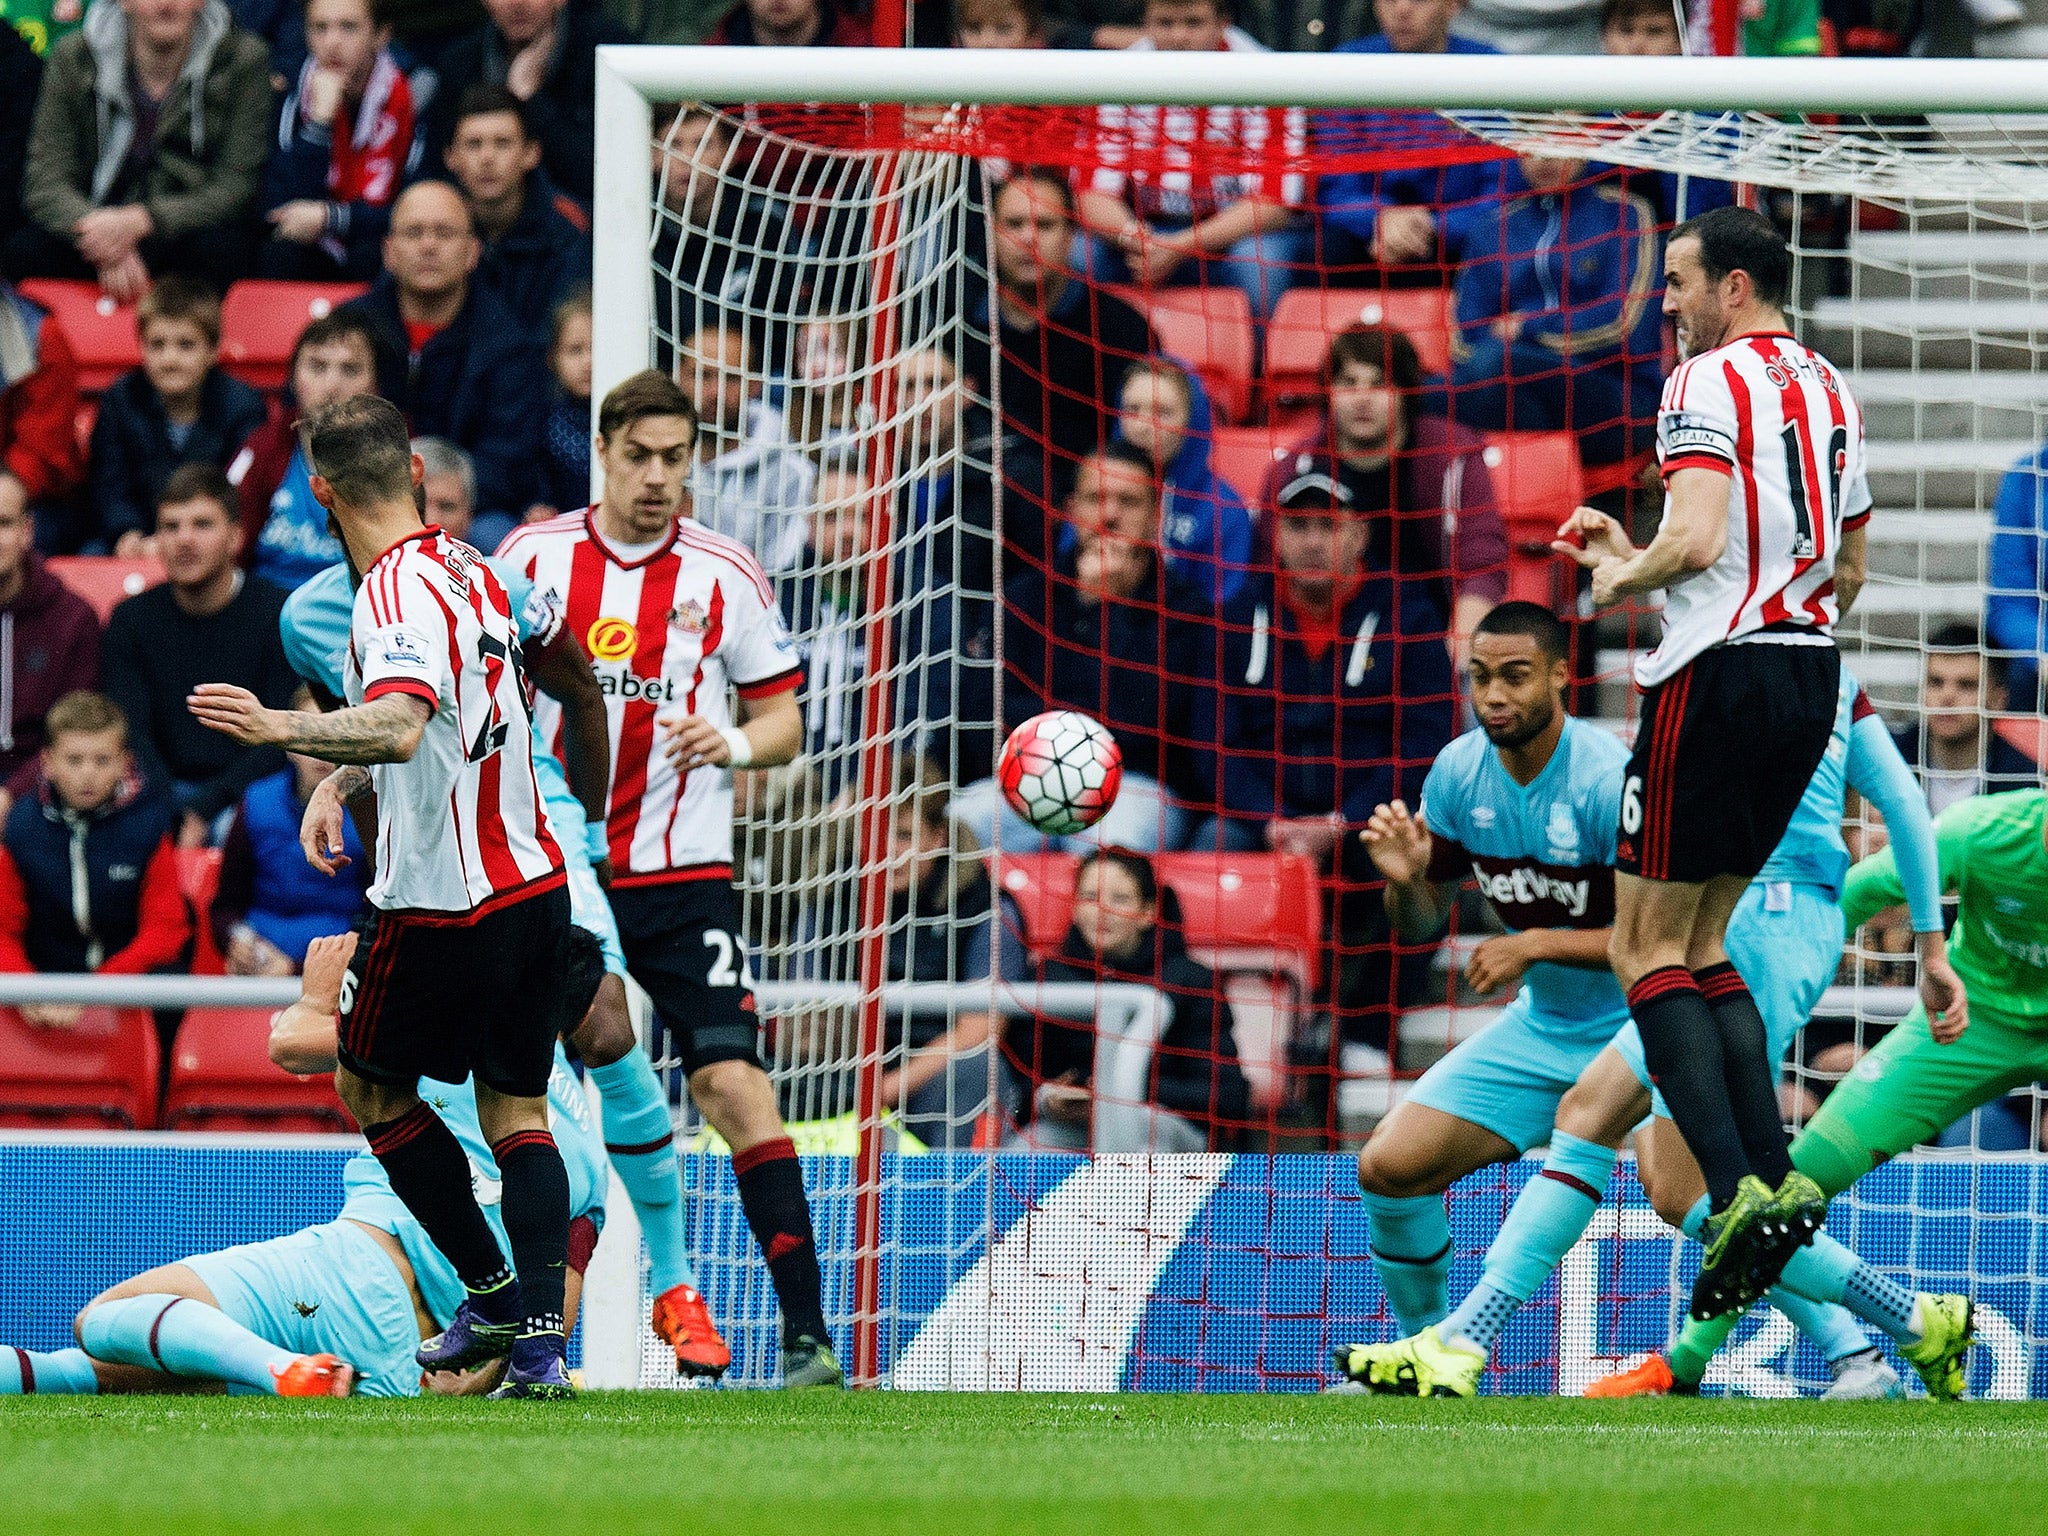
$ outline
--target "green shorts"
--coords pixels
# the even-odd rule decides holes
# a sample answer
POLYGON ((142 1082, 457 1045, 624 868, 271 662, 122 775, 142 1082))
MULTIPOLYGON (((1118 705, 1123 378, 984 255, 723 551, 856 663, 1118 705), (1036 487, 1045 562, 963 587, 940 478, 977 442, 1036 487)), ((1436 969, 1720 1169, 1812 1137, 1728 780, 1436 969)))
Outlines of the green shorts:
POLYGON ((1886 1159, 1934 1137, 1961 1117, 2014 1089, 2048 1077, 2048 1032, 1974 1006, 1963 1038, 1947 1046, 1933 1042, 1922 1005, 1917 1006, 1837 1087, 1792 1145, 1792 1161, 1833 1195, 1886 1159))

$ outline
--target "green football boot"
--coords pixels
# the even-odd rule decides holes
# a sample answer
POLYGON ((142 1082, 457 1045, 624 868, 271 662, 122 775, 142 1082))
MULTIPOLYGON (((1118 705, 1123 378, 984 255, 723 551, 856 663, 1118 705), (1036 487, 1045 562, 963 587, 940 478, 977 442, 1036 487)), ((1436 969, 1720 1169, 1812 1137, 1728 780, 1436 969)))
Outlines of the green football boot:
POLYGON ((1919 1293, 1915 1300, 1915 1318, 1922 1332, 1919 1342, 1900 1346, 1900 1353, 1919 1373, 1930 1398, 1941 1401, 1958 1401, 1965 1395, 1967 1380, 1963 1362, 1974 1341, 1972 1303, 1966 1296, 1919 1293))
POLYGON ((1332 1353, 1336 1370, 1374 1394, 1428 1397, 1474 1397, 1487 1361, 1485 1353, 1444 1341, 1434 1324, 1407 1338, 1380 1345, 1351 1344, 1337 1347, 1332 1353))

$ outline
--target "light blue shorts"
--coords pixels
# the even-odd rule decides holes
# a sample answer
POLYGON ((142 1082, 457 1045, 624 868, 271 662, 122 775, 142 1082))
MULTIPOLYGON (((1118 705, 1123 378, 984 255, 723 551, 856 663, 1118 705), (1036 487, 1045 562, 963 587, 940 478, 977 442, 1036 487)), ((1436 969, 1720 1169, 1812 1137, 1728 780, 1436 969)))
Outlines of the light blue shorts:
MULTIPOLYGON (((1755 882, 1748 887, 1731 917, 1725 940, 1727 952, 1751 993, 1764 1022, 1771 1056, 1779 1069, 1800 1029, 1809 1021, 1837 970, 1845 939, 1844 919, 1836 899, 1818 887, 1786 882, 1755 882)), ((1631 1020, 1612 1042, 1642 1084, 1651 1089, 1654 1115, 1670 1119, 1669 1107, 1651 1082, 1636 1024, 1631 1020)))
POLYGON ((572 923, 595 935, 600 941, 607 973, 622 977, 627 973, 614 916, 588 857, 584 841, 585 812, 582 805, 571 792, 559 764, 550 754, 534 751, 535 772, 551 826, 565 859, 572 923))
POLYGON ((1421 1104, 1492 1131, 1523 1151, 1549 1139, 1559 1102, 1591 1061, 1611 1042, 1619 1016, 1606 1025, 1562 1027, 1536 1019, 1525 991, 1510 1003, 1496 1022, 1458 1046, 1428 1070, 1409 1093, 1406 1102, 1421 1104))
POLYGON ((421 1373, 414 1356, 420 1342, 415 1310, 400 1270, 363 1227, 353 1222, 338 1220, 271 1240, 186 1258, 181 1262, 200 1276, 226 1315, 263 1339, 298 1354, 334 1353, 360 1374, 355 1391, 365 1396, 418 1397, 421 1373))

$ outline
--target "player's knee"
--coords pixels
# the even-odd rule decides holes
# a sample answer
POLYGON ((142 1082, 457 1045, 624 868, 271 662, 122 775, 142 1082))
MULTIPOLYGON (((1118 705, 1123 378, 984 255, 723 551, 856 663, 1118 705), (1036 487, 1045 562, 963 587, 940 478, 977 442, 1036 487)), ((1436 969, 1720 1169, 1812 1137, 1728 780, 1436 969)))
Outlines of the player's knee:
POLYGON ((1427 1187, 1429 1170, 1418 1166, 1414 1159, 1386 1146, 1380 1138, 1368 1142, 1358 1155, 1358 1180, 1361 1193, 1392 1199, 1409 1198, 1433 1192, 1427 1187))
POLYGON ((386 1123, 407 1113, 418 1096, 413 1086, 400 1087, 372 1082, 343 1067, 335 1073, 336 1092, 359 1125, 366 1128, 386 1123))
POLYGON ((572 1038, 577 1054, 586 1066, 594 1068, 608 1066, 629 1054, 638 1042, 623 995, 614 995, 614 989, 602 986, 572 1038))
POLYGON ((690 1075, 690 1094, 702 1114, 735 1148, 780 1134, 782 1126, 773 1091, 765 1073, 755 1062, 735 1059, 710 1063, 690 1075))

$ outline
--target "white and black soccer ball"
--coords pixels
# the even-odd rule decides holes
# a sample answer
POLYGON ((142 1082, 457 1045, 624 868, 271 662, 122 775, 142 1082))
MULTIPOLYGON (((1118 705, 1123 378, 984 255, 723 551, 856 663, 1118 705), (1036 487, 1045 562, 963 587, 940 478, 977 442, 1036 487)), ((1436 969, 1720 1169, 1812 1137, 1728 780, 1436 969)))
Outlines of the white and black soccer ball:
POLYGON ((1097 823, 1116 800, 1122 777, 1121 751, 1112 735, 1100 722, 1080 712, 1063 710, 1038 714, 1019 725, 1007 738, 997 764, 997 780, 1010 806, 1041 832, 1055 837, 1077 833, 1097 823))

